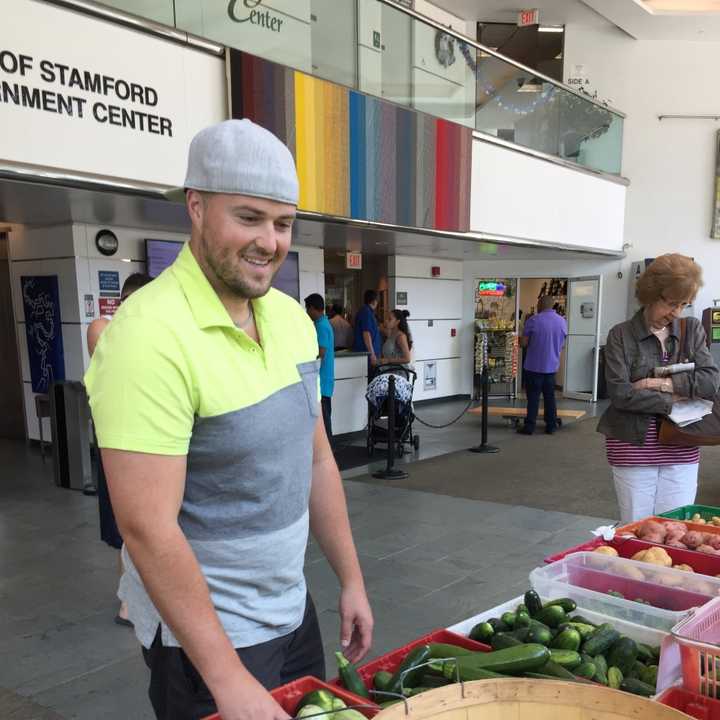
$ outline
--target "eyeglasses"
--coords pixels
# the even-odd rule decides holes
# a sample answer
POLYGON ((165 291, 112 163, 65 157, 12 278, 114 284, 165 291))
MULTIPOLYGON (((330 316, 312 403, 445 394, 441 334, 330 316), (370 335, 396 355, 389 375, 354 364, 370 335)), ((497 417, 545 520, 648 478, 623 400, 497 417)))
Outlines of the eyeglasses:
POLYGON ((688 302, 683 302, 669 301, 661 295, 660 297, 663 302, 668 307, 673 310, 683 310, 691 306, 692 303, 688 302))

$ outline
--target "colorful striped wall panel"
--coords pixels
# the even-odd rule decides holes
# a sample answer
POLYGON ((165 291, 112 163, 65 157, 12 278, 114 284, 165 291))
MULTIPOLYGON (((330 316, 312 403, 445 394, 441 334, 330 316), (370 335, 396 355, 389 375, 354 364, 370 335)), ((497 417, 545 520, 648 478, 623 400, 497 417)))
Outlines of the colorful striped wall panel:
POLYGON ((400 106, 235 50, 229 50, 229 73, 231 117, 249 118, 270 130, 287 143, 296 158, 300 183, 300 209, 311 212, 405 226, 464 232, 469 230, 470 170, 473 133, 469 128, 400 106))

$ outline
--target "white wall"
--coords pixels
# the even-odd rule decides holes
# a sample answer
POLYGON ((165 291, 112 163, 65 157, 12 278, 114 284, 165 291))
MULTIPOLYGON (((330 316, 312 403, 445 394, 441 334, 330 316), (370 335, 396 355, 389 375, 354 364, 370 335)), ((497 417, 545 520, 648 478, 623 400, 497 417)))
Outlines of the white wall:
POLYGON ((463 263, 458 261, 401 256, 391 256, 389 260, 389 307, 410 310, 409 326, 413 339, 413 358, 418 375, 414 396, 415 400, 426 400, 451 396, 463 393, 462 380, 460 335, 463 319, 463 263), (435 390, 426 390, 423 383, 425 366, 429 361, 436 364, 437 384, 435 390), (396 300, 398 292, 407 292, 407 305, 397 305, 396 300), (440 275, 432 278, 431 269, 434 265, 440 267, 440 275), (457 336, 451 336, 454 329, 457 336))
POLYGON ((324 253, 322 248, 303 246, 296 244, 292 246, 292 251, 298 251, 300 300, 301 301, 310 294, 315 293, 325 296, 324 263, 324 253))
POLYGON ((617 183, 535 158, 476 138, 473 142, 471 212, 470 225, 471 231, 497 234, 576 247, 616 251, 622 251, 626 187, 617 183))
POLYGON ((590 84, 586 87, 625 112, 623 152, 623 174, 631 180, 627 198, 625 241, 630 244, 623 267, 627 279, 631 262, 669 252, 680 252, 694 257, 704 268, 705 284, 694 307, 697 315, 720 294, 720 266, 717 262, 718 242, 709 238, 714 190, 715 144, 718 122, 698 120, 657 120, 658 114, 704 114, 717 112, 720 107, 720 87, 712 78, 720 56, 720 42, 687 42, 637 41, 624 34, 587 8, 568 23, 565 42, 566 74, 571 73, 575 64, 584 64, 590 84))

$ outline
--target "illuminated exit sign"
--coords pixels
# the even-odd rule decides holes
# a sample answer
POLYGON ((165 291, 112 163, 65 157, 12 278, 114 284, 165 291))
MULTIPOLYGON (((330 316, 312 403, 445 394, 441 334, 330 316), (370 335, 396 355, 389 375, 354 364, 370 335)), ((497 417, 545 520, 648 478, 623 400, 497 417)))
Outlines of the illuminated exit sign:
POLYGON ((486 296, 490 296, 501 297, 505 295, 506 287, 505 283, 492 281, 483 281, 478 283, 477 296, 481 297, 486 296))
POLYGON ((518 27, 525 27, 539 24, 539 9, 525 9, 519 11, 517 23, 518 27))
POLYGON ((346 252, 346 269, 354 269, 358 270, 362 269, 362 252, 346 252))

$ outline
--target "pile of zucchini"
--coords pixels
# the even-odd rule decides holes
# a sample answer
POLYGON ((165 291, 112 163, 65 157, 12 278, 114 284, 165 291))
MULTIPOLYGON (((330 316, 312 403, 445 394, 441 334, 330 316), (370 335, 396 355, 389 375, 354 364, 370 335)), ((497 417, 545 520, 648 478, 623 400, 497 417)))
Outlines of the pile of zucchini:
POLYGON ((470 632, 471 639, 490 645, 494 651, 490 653, 476 653, 471 660, 461 658, 447 663, 443 673, 448 677, 455 676, 464 681, 509 674, 537 678, 546 678, 597 682, 609 687, 648 697, 655 695, 660 648, 637 643, 629 637, 623 636, 609 622, 599 626, 576 614, 576 603, 570 598, 557 599, 543 604, 535 591, 531 590, 524 595, 524 601, 514 611, 478 624, 470 632))

